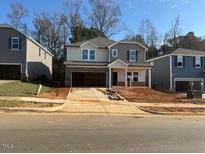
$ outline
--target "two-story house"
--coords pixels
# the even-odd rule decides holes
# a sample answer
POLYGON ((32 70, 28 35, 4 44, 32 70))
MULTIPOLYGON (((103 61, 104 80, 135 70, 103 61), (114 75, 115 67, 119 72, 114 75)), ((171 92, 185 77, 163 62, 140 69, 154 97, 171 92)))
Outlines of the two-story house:
POLYGON ((1 41, 0 50, 0 79, 15 80, 27 80, 29 79, 34 80, 40 77, 46 78, 48 79, 52 79, 52 60, 53 56, 48 50, 33 39, 30 37, 19 31, 13 27, 7 24, 0 24, 0 43, 1 41))
POLYGON ((150 63, 150 64, 154 66, 152 70, 152 77, 151 75, 153 89, 154 88, 172 92, 179 91, 183 91, 190 90, 192 86, 193 89, 199 90, 203 89, 204 85, 204 80, 205 74, 204 70, 205 66, 205 51, 201 51, 188 49, 179 48, 174 51, 168 54, 154 58, 146 61, 150 63))
POLYGON ((106 38, 99 37, 85 41, 75 43, 65 46, 66 50, 65 73, 65 82, 66 86, 101 86, 105 87, 120 86, 128 86, 147 85, 151 86, 151 65, 145 62, 146 58, 146 54, 147 48, 137 42, 127 41, 126 40, 117 42, 106 38))

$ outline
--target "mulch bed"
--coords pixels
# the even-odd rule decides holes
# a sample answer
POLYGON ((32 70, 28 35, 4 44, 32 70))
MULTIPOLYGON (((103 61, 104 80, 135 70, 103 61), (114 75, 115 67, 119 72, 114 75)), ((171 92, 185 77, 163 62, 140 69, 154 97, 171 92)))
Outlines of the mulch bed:
POLYGON ((205 112, 205 108, 196 108, 186 107, 188 108, 184 107, 185 108, 179 107, 153 107, 141 106, 142 109, 143 107, 143 109, 155 112, 205 112))
POLYGON ((47 98, 66 98, 68 94, 69 90, 69 88, 52 88, 50 91, 41 93, 38 97, 47 98))

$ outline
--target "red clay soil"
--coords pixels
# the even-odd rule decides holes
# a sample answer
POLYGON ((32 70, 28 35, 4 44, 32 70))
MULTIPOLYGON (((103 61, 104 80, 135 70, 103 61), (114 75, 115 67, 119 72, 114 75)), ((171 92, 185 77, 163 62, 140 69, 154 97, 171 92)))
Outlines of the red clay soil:
POLYGON ((167 93, 159 91, 146 87, 135 87, 131 88, 127 87, 119 87, 114 90, 116 90, 120 93, 119 94, 129 101, 132 102, 145 102, 150 103, 148 102, 155 103, 165 102, 178 103, 194 103, 196 104, 201 103, 205 103, 205 102, 200 99, 196 100, 198 99, 191 100, 193 99, 186 99, 185 96, 184 96, 180 94, 175 94, 167 93))
POLYGON ((69 91, 69 88, 52 88, 51 90, 47 92, 42 93, 37 97, 48 98, 66 98, 69 91))

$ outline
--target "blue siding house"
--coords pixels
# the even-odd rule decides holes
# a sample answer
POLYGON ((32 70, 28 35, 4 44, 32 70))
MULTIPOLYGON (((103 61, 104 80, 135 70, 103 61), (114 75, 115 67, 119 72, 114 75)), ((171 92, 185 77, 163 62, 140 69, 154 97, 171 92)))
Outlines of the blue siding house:
POLYGON ((205 51, 194 50, 190 49, 179 48, 174 51, 168 54, 151 59, 147 60, 153 67, 151 73, 152 73, 151 77, 152 81, 152 87, 158 89, 171 92, 180 91, 185 91, 190 89, 199 90, 204 89, 205 67, 205 51))

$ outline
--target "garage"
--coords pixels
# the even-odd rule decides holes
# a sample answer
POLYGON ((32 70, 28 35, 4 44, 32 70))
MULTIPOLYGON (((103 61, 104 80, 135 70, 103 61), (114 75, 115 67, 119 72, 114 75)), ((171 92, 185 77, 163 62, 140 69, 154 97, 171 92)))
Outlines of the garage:
POLYGON ((106 73, 104 72, 94 73, 96 72, 72 72, 72 86, 77 87, 105 87, 106 85, 106 73))
POLYGON ((179 92, 183 92, 189 90, 191 90, 191 85, 192 81, 194 83, 193 90, 201 90, 201 82, 203 82, 203 79, 187 80, 183 79, 185 80, 179 79, 175 81, 175 91, 179 92))
POLYGON ((0 79, 5 80, 20 80, 21 78, 21 65, 0 65, 0 79))

